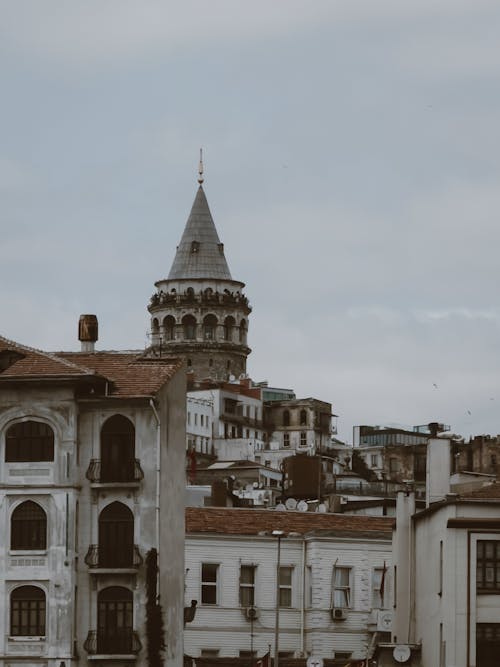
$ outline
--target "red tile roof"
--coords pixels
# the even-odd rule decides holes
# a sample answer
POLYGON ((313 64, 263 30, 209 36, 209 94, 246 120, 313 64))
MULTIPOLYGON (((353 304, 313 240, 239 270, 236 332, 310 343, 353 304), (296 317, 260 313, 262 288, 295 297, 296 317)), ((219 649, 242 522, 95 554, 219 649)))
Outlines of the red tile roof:
POLYGON ((109 397, 141 397, 154 395, 182 366, 182 361, 176 358, 147 359, 135 352, 103 352, 89 353, 67 352, 49 353, 24 346, 0 336, 0 355, 13 352, 23 355, 0 372, 0 380, 12 380, 77 379, 85 377, 101 378, 109 382, 109 397))
POLYGON ((257 535, 263 532, 270 532, 274 530, 282 530, 286 532, 296 532, 302 534, 321 531, 373 532, 391 532, 394 525, 394 519, 387 517, 307 512, 303 513, 295 511, 280 511, 268 509, 226 508, 212 507, 200 508, 192 507, 186 509, 186 533, 210 533, 240 535, 257 535))
POLYGON ((64 359, 80 364, 111 381, 113 384, 110 395, 119 397, 148 396, 156 394, 161 388, 182 366, 182 361, 177 358, 145 358, 134 352, 103 352, 87 353, 63 352, 57 354, 64 359))

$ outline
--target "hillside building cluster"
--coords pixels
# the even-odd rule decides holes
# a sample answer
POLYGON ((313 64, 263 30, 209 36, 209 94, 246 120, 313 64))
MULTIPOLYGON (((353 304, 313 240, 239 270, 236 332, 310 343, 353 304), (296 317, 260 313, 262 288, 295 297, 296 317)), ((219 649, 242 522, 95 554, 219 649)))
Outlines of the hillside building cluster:
POLYGON ((46 353, 0 337, 0 645, 0 667, 147 667, 157 654, 166 667, 271 667, 370 667, 497 667, 500 653, 500 437, 478 436, 466 442, 437 423, 408 430, 365 425, 355 428, 352 445, 338 441, 333 404, 315 397, 298 398, 294 391, 251 380, 246 370, 251 307, 242 282, 233 279, 205 196, 201 169, 199 186, 168 277, 159 280, 149 302, 151 346, 138 352, 96 351, 97 319, 84 314, 79 321, 80 352, 46 353))

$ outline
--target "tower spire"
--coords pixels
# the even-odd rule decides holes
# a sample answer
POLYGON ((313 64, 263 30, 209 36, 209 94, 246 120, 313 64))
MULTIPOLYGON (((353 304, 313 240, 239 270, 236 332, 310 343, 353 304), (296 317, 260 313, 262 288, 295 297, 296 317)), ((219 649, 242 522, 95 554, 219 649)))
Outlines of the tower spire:
POLYGON ((198 182, 201 186, 204 181, 203 174, 204 167, 203 169, 203 161, 202 148, 200 148, 200 157, 198 171, 199 176, 198 178, 198 182))

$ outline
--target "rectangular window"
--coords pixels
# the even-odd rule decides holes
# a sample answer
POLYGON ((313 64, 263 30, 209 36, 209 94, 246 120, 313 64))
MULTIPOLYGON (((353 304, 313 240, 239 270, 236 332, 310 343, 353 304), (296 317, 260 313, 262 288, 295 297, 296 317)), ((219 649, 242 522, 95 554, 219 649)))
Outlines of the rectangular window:
POLYGON ((191 423, 191 414, 188 410, 187 415, 187 422, 189 426, 191 423))
POLYGON ((476 664, 481 667, 497 667, 498 663, 498 657, 500 653, 500 624, 494 623, 480 623, 476 625, 476 664))
POLYGON ((371 457, 371 466, 373 467, 377 467, 378 465, 378 455, 376 454, 372 454, 371 457))
POLYGON ((288 608, 292 607, 292 581, 293 567, 281 566, 279 572, 279 606, 283 608, 288 608))
POLYGON ((250 607, 255 605, 255 576, 256 566, 252 565, 241 565, 240 570, 240 587, 239 591, 240 603, 241 607, 250 607))
POLYGON ((198 415, 196 412, 194 415, 194 424, 197 425, 198 421, 198 415))
POLYGON ((334 593, 333 598, 334 608, 347 608, 351 606, 351 587, 350 583, 351 575, 351 568, 335 566, 334 569, 334 593))
POLYGON ((202 413, 200 416, 200 424, 203 428, 204 424, 204 416, 202 413))
POLYGON ((479 540, 477 543, 477 560, 476 575, 477 593, 500 593, 500 540, 479 540))
POLYGON ((307 433, 305 432, 301 432, 300 435, 300 446, 302 447, 306 447, 307 445, 307 433))
POLYGON ((217 588, 218 572, 219 564, 203 563, 202 566, 201 589, 201 600, 202 604, 213 605, 217 605, 217 588))
POLYGON ((399 461, 396 457, 391 457, 389 460, 389 468, 390 472, 398 472, 399 470, 399 461))
POLYGON ((288 433, 284 433, 283 436, 283 445, 286 449, 287 448, 290 446, 290 434, 288 433))
POLYGON ((201 649, 200 653, 200 657, 209 658, 214 658, 219 656, 219 649, 201 649))

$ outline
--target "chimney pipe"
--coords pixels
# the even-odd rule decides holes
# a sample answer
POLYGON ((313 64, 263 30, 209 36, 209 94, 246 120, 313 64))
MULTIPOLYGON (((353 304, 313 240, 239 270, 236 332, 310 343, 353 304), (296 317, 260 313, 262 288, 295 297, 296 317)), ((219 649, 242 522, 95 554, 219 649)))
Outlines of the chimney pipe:
POLYGON ((97 316, 92 314, 82 314, 79 319, 78 332, 78 337, 81 342, 81 352, 95 352, 95 343, 98 339, 98 323, 97 316))

